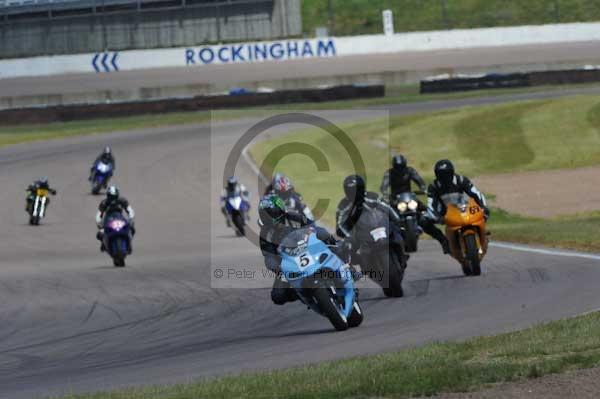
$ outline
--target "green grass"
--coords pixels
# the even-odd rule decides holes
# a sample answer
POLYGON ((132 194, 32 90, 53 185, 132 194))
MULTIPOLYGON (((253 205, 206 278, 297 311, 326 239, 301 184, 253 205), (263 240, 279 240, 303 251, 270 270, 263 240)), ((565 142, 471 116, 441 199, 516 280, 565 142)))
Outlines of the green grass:
POLYGON ((338 36, 383 33, 381 13, 383 9, 391 9, 394 13, 394 24, 396 32, 419 31, 447 29, 457 29, 485 27, 547 24, 552 23, 583 22, 600 20, 600 3, 594 0, 414 0, 331 0, 333 20, 329 18, 330 14, 327 0, 302 0, 303 31, 307 34, 313 34, 317 26, 329 26, 332 32, 338 36))
MULTIPOLYGON (((40 125, 24 125, 0 127, 0 147, 24 142, 33 141, 55 139, 81 135, 148 128, 182 125, 197 123, 208 123, 211 119, 211 112, 199 111, 148 115, 67 122, 59 122, 40 125)), ((212 111, 212 120, 221 120, 248 117, 259 117, 270 109, 294 110, 329 109, 343 109, 362 108, 372 106, 429 101, 474 98, 485 96, 495 96, 533 92, 550 91, 559 91, 565 88, 595 87, 595 85, 543 86, 533 88, 521 89, 485 90, 461 93, 420 95, 418 85, 403 85, 386 88, 386 97, 368 99, 364 99, 318 103, 309 103, 287 104, 265 107, 252 107, 243 109, 221 110, 212 111)))
POLYGON ((518 332, 489 337, 476 338, 462 343, 438 343, 399 352, 332 362, 285 370, 221 378, 192 384, 95 394, 68 396, 63 399, 126 399, 277 398, 310 399, 315 398, 397 398, 474 390, 490 383, 511 381, 600 365, 600 314, 593 313, 583 316, 549 323, 518 332))
POLYGON ((489 227, 493 234, 492 238, 496 240, 517 242, 527 244, 540 244, 551 247, 581 250, 595 252, 600 252, 600 211, 548 219, 533 218, 513 215, 499 209, 494 209, 493 217, 490 221, 489 227))
MULTIPOLYGON (((440 112, 366 121, 345 126, 345 131, 360 150, 367 167, 366 173, 368 189, 378 192, 383 172, 388 167, 391 152, 403 153, 428 181, 433 179, 432 166, 439 159, 448 158, 454 161, 458 172, 471 177, 488 174, 581 167, 600 164, 600 98, 596 96, 577 96, 552 100, 532 101, 480 107, 467 107, 440 112)), ((322 150, 329 162, 329 171, 319 172, 307 156, 299 154, 287 156, 279 162, 270 162, 264 166, 264 171, 279 170, 288 174, 309 204, 314 205, 320 197, 331 199, 322 221, 329 225, 334 225, 335 206, 342 195, 341 182, 345 176, 354 172, 353 165, 336 139, 321 131, 313 129, 256 143, 251 149, 252 156, 261 165, 266 156, 277 146, 291 142, 308 143, 322 150)), ((492 217, 492 226, 496 239, 513 240, 590 250, 599 250, 600 232, 597 213, 552 220, 525 218, 507 215, 499 224, 492 217)))

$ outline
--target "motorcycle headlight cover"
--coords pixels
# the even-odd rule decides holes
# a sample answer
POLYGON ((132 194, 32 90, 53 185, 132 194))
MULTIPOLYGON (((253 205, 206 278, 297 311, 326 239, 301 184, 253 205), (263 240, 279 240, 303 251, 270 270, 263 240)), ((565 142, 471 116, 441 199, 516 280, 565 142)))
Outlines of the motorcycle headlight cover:
POLYGON ((405 212, 407 210, 408 206, 409 205, 405 202, 400 202, 399 204, 398 202, 397 209, 401 212, 405 212))
POLYGON ((408 203, 408 209, 412 210, 413 211, 417 209, 418 205, 417 201, 414 200, 410 200, 408 203))

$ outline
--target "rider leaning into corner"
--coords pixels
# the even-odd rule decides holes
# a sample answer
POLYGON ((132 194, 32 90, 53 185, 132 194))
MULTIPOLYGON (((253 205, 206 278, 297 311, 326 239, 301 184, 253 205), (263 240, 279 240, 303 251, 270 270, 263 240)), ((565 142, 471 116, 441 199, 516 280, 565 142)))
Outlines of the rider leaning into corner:
POLYGON ((423 220, 424 230, 441 244, 445 254, 450 253, 448 240, 443 232, 435 226, 435 223, 444 224, 444 217, 446 213, 448 200, 454 195, 459 194, 466 194, 475 200, 478 205, 484 210, 485 220, 489 218, 490 212, 486 202, 485 196, 475 187, 467 177, 455 174, 455 168, 451 161, 447 160, 439 160, 434 167, 434 171, 436 178, 428 188, 428 205, 427 212, 423 220))
POLYGON ((284 200, 287 209, 294 210, 295 212, 304 214, 309 221, 314 221, 314 217, 309 207, 304 203, 302 195, 296 191, 290 179, 282 173, 276 173, 273 177, 271 183, 266 187, 264 195, 275 194, 284 200))
POLYGON ((387 215, 390 221, 390 227, 394 229, 399 229, 400 220, 398 214, 386 203, 380 200, 376 193, 366 191, 366 185, 364 179, 358 175, 350 175, 344 179, 343 188, 345 197, 339 202, 336 213, 336 232, 338 236, 345 238, 349 238, 353 251, 352 264, 360 264, 360 260, 355 252, 358 249, 359 243, 352 243, 352 231, 364 210, 378 210, 387 215))
MULTIPOLYGON (((43 177, 29 185, 26 190, 27 194, 25 211, 29 213, 32 205, 35 200, 36 194, 37 189, 45 189, 53 195, 57 195, 57 191, 49 186, 49 182, 47 177, 43 177)), ((50 198, 46 198, 46 206, 48 206, 50 202, 50 198)))
MULTIPOLYGON (((225 218, 226 223, 228 227, 231 227, 231 223, 229 218, 227 216, 226 202, 232 195, 237 194, 241 196, 243 200, 249 203, 250 197, 250 193, 246 187, 243 184, 239 183, 236 177, 234 176, 228 178, 227 182, 224 188, 222 189, 220 197, 220 203, 221 211, 225 218)), ((249 218, 249 213, 247 213, 247 218, 249 218)))
POLYGON ((271 299, 275 304, 280 305, 297 300, 297 295, 288 282, 282 280, 280 271, 281 258, 278 252, 278 248, 283 239, 290 233, 300 226, 304 227, 312 224, 318 239, 328 245, 337 246, 337 240, 324 228, 315 226, 303 213, 298 213, 294 211, 287 211, 284 201, 280 197, 275 194, 266 194, 260 201, 259 206, 260 246, 266 267, 276 275, 271 293, 271 299))
POLYGON ((116 169, 116 162, 110 146, 106 146, 100 155, 94 161, 90 170, 90 175, 88 180, 92 180, 95 170, 96 165, 100 162, 107 164, 112 166, 113 174, 116 169))
POLYGON ((130 226, 132 237, 135 235, 134 219, 135 215, 134 211, 129 202, 125 197, 121 197, 118 188, 114 186, 110 186, 107 191, 105 199, 99 204, 98 211, 96 215, 96 223, 99 230, 96 237, 101 243, 101 252, 105 251, 103 238, 104 232, 104 218, 108 215, 115 213, 123 214, 126 211, 130 226))

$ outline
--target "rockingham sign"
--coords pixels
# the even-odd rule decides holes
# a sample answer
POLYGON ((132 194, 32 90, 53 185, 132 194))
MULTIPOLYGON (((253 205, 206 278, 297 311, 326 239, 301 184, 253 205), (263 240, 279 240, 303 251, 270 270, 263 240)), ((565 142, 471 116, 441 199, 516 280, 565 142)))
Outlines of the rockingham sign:
POLYGON ((266 42, 235 44, 216 46, 207 46, 196 49, 185 48, 185 65, 208 64, 219 64, 253 62, 258 62, 274 60, 282 60, 329 57, 337 55, 336 39, 314 39, 310 40, 294 40, 271 42, 266 42))
POLYGON ((194 48, 178 48, 135 50, 112 52, 108 50, 102 53, 0 60, 0 78, 58 75, 73 73, 115 74, 125 71, 179 67, 199 68, 210 65, 267 62, 278 62, 290 60, 352 56, 364 57, 368 61, 370 57, 376 54, 477 48, 482 47, 491 48, 495 47, 591 41, 600 41, 600 23, 565 24, 423 32, 399 33, 393 34, 390 28, 387 35, 366 35, 362 36, 268 41, 201 46, 194 48))

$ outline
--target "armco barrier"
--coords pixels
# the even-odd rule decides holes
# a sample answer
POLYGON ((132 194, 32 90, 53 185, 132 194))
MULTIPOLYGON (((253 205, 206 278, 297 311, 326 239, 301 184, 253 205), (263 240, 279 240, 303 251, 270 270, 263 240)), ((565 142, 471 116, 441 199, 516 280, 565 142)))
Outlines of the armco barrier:
POLYGON ((434 80, 426 80, 420 82, 420 93, 442 93, 475 90, 499 88, 505 88, 524 87, 529 86, 528 74, 518 73, 513 74, 492 74, 479 77, 474 77, 454 78, 434 80))
POLYGON ((348 85, 322 89, 289 90, 270 93, 252 93, 240 95, 223 95, 143 101, 115 103, 85 104, 31 108, 9 109, 0 111, 0 125, 14 125, 36 123, 42 123, 128 116, 144 114, 207 110, 284 104, 286 103, 315 102, 381 97, 385 95, 385 89, 383 85, 370 85, 366 86, 348 85))
POLYGON ((573 84, 595 82, 600 82, 600 69, 593 69, 589 70, 582 69, 578 70, 569 70, 547 71, 525 73, 505 74, 494 74, 477 77, 462 77, 443 79, 424 80, 420 82, 420 93, 443 93, 473 90, 515 87, 522 87, 546 85, 573 84))

